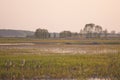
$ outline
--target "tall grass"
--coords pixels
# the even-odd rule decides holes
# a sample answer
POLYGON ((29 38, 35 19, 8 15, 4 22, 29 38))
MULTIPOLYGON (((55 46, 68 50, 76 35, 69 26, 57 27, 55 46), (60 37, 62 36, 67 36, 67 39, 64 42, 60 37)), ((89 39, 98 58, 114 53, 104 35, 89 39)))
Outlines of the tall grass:
POLYGON ((100 78, 109 78, 112 80, 118 80, 120 79, 119 75, 120 77, 120 55, 118 54, 88 54, 90 55, 84 54, 86 55, 78 54, 73 55, 69 54, 70 55, 66 54, 62 55, 58 54, 52 54, 52 52, 49 56, 49 54, 42 54, 38 55, 30 54, 29 55, 23 54, 16 54, 12 55, 2 54, 0 56, 0 79, 13 79, 13 78, 17 79, 21 79, 26 78, 24 79, 40 78, 47 79, 45 78, 56 79, 63 79, 61 78, 68 79, 80 79, 95 78, 95 77, 100 78))
POLYGON ((20 38, 0 38, 0 43, 20 43, 20 42, 24 43, 28 42, 37 43, 60 43, 61 45, 52 45, 54 46, 48 45, 44 45, 38 46, 32 45, 31 47, 25 46, 0 46, 0 79, 3 80, 8 80, 6 79, 12 80, 37 79, 73 79, 84 80, 90 78, 101 78, 113 80, 120 80, 120 50, 119 52, 120 47, 119 45, 120 41, 118 40, 45 40, 20 38), (52 51, 48 51, 54 48, 59 48, 63 50, 69 50, 73 49, 75 51, 79 50, 79 49, 87 51, 87 53, 85 54, 78 54, 68 53, 66 54, 58 52, 61 54, 50 52, 52 51), (97 44, 93 46, 94 45, 75 46, 69 44, 97 44), (47 51, 41 50, 43 49, 47 49, 45 48, 50 49, 47 51), (107 52, 106 50, 114 50, 111 52, 112 51, 107 52), (108 45, 110 44, 119 44, 117 45, 108 45), (105 52, 103 55, 102 51, 103 49, 104 50, 103 52, 105 52), (99 45, 98 44, 102 44, 103 45, 97 46, 99 45), (63 45, 64 44, 68 44, 69 45, 63 45), (95 52, 95 54, 92 53, 95 52))

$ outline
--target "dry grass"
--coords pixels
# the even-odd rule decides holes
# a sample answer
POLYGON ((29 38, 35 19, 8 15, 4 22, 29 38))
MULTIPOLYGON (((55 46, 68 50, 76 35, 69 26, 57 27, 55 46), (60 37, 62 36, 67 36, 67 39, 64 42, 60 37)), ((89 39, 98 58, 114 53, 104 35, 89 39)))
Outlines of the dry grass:
MULTIPOLYGON (((35 43, 40 43, 40 44, 29 45, 30 44, 24 45, 25 44, 19 45, 0 45, 0 79, 25 79, 31 79, 35 78, 44 79, 48 78, 51 79, 75 79, 84 80, 88 78, 92 78, 95 77, 100 78, 104 78, 108 79, 109 78, 112 80, 120 80, 120 66, 120 46, 119 44, 113 45, 113 44, 85 45, 87 44, 82 45, 78 44, 80 41, 65 40, 50 40, 50 42, 47 41, 49 40, 37 40, 39 41, 37 42, 35 38, 35 43), (76 44, 65 44, 66 42, 74 43, 78 43, 76 44), (58 43, 56 44, 52 44, 51 43, 51 42, 56 42, 58 41, 58 43), (41 44, 43 42, 47 42, 50 44, 41 44)), ((29 42, 28 39, 21 39, 17 41, 16 39, 14 40, 12 39, 8 40, 10 39, 7 40, 0 43, 9 43, 14 42, 11 44, 15 43, 20 42, 29 42)), ((105 42, 100 40, 101 43, 105 43, 108 41, 106 40, 105 42)), ((86 40, 85 42, 91 43, 90 42, 86 40)), ((34 42, 32 39, 31 42, 32 40, 34 44, 34 42)), ((81 42, 82 43, 85 41, 81 42)), ((112 42, 111 40, 110 43, 112 42)))

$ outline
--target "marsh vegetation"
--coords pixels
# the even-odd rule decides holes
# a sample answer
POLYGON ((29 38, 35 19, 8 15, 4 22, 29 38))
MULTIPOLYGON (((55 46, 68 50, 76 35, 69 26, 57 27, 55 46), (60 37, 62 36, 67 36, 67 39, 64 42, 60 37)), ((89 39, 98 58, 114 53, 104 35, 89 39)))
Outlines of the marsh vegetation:
POLYGON ((110 40, 106 41, 106 40, 101 41, 97 40, 85 41, 81 42, 77 40, 78 41, 66 40, 30 40, 28 41, 23 39, 23 40, 9 39, 9 42, 7 43, 7 42, 6 38, 5 40, 1 39, 0 52, 0 79, 6 80, 7 79, 16 80, 33 79, 37 80, 46 79, 68 79, 87 80, 101 79, 112 80, 118 80, 120 79, 119 75, 120 77, 120 45, 118 44, 104 44, 107 42, 112 43, 114 42, 119 43, 119 40, 115 40, 111 41, 110 40), (92 41, 102 43, 97 45, 92 44, 86 45, 86 42, 87 43, 91 43, 94 42, 92 41), (78 44, 80 43, 85 43, 83 44, 78 44), (27 43, 28 44, 23 44, 23 43, 27 43), (70 43, 71 44, 66 44, 66 43, 70 43), (10 44, 12 45, 8 45, 7 44, 10 44), (6 44, 6 45, 4 45, 2 44, 6 44), (40 44, 43 43, 45 44, 40 44), (32 42, 32 46, 31 44, 32 42))

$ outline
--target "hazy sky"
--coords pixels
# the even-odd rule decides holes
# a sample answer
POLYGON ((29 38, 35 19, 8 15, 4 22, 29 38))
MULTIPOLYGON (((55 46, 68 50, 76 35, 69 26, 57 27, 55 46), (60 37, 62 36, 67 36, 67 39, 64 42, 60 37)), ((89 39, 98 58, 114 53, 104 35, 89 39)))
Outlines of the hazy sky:
POLYGON ((118 32, 120 32, 120 0, 0 0, 0 29, 15 29, 30 30, 35 31, 36 28, 45 28, 49 30, 51 32, 59 32, 65 30, 69 30, 75 32, 79 32, 81 28, 82 28, 88 23, 93 23, 101 25, 103 28, 104 29, 108 29, 109 31, 114 30, 115 30, 118 32))

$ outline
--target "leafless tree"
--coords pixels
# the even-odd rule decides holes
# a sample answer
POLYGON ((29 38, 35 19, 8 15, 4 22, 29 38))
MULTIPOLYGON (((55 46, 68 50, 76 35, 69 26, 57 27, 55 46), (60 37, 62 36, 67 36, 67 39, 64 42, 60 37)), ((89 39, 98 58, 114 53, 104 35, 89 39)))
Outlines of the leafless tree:
POLYGON ((63 38, 67 38, 72 36, 72 33, 69 31, 64 31, 60 32, 60 37, 63 38))
POLYGON ((85 34, 86 32, 86 37, 89 38, 93 37, 92 36, 92 34, 95 24, 91 23, 90 24, 86 24, 84 28, 85 34))
POLYGON ((49 38, 49 33, 47 29, 42 29, 38 28, 40 29, 36 29, 35 34, 36 38, 44 39, 49 38))
POLYGON ((102 32, 102 27, 100 25, 96 25, 95 28, 94 33, 96 38, 100 38, 100 36, 102 32))
POLYGON ((96 25, 92 23, 88 24, 86 24, 83 30, 84 30, 85 33, 87 38, 93 38, 91 37, 100 38, 100 36, 102 32, 102 27, 100 25, 96 25))

